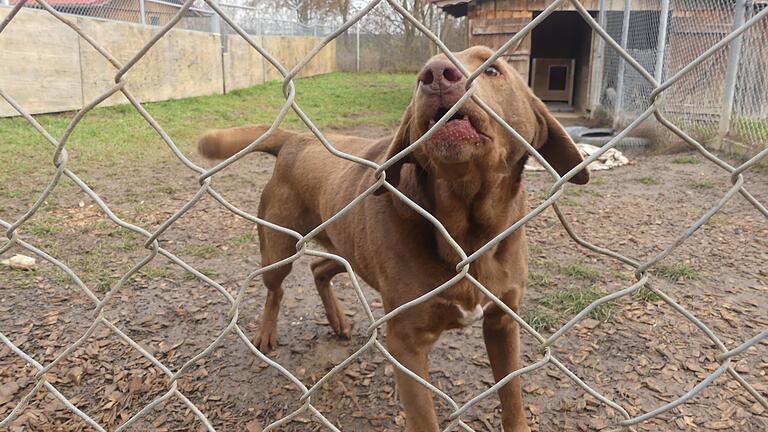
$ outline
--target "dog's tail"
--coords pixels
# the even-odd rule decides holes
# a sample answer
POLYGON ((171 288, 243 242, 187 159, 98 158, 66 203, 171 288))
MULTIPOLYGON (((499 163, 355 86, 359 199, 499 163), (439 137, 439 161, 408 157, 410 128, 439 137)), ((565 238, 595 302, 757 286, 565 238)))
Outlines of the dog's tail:
MULTIPOLYGON (((226 159, 240 151, 256 140, 268 130, 270 126, 266 125, 246 125, 246 126, 224 129, 213 129, 205 132, 198 142, 198 147, 200 154, 207 158, 214 159, 226 159)), ((254 150, 268 153, 272 155, 277 156, 280 150, 292 133, 278 128, 271 135, 261 142, 254 150)))

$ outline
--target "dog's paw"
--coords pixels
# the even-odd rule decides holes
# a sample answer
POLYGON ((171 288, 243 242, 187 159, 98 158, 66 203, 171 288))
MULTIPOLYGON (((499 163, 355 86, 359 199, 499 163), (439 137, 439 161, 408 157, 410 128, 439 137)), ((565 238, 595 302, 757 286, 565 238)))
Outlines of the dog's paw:
POLYGON ((337 322, 336 320, 332 321, 330 324, 336 335, 341 338, 346 340, 351 339, 351 325, 349 321, 346 316, 342 314, 337 322))
POLYGON ((261 353, 267 354, 277 348, 277 335, 276 331, 261 328, 259 334, 251 341, 261 353))
POLYGON ((531 430, 525 421, 517 424, 510 427, 504 427, 504 432, 531 432, 531 430))

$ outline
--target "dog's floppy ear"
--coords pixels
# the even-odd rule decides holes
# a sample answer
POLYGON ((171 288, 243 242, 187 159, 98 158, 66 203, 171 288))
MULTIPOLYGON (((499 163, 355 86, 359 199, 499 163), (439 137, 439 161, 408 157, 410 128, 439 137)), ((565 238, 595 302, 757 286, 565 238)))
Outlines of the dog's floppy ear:
MULTIPOLYGON (((535 96, 531 95, 533 109, 538 123, 535 137, 532 144, 557 172, 562 176, 583 161, 581 154, 571 138, 560 124, 549 111, 544 103, 535 96)), ((569 181, 576 184, 585 184, 589 181, 590 175, 588 169, 584 168, 572 177, 569 181)))
MULTIPOLYGON (((390 159, 412 143, 410 141, 411 130, 413 119, 413 109, 411 104, 406 109, 396 133, 393 137, 390 143, 386 153, 385 161, 390 159)), ((415 163, 413 156, 409 154, 404 157, 394 164, 385 170, 386 174, 386 181, 396 188, 400 182, 401 172, 405 163, 415 163)), ((388 190, 382 186, 374 192, 374 195, 380 195, 388 190)))

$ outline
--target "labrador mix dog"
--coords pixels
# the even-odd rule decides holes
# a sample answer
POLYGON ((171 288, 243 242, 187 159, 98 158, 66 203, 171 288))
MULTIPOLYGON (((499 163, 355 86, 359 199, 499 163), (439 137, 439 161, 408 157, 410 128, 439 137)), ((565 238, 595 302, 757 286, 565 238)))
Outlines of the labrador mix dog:
MULTIPOLYGON (((468 255, 524 216, 528 210, 522 174, 528 152, 505 130, 471 99, 420 147, 385 172, 388 182, 438 219, 468 255)), ((383 186, 316 237, 329 252, 345 257, 360 277, 380 292, 387 312, 432 290, 455 276, 460 257, 434 226, 383 186)), ((279 129, 254 149, 277 157, 272 177, 264 189, 258 213, 261 218, 305 234, 335 214, 376 182, 374 170, 332 155, 311 133, 297 133, 279 129)), ((519 328, 515 321, 464 279, 430 300, 406 310, 387 322, 386 339, 389 350, 402 365, 428 380, 428 354, 444 330, 465 327, 482 318, 483 335, 493 374, 497 381, 519 368, 519 328)), ((541 153, 561 176, 583 161, 571 138, 511 66, 499 59, 476 80, 477 95, 541 153)), ((418 76, 414 95, 394 136, 376 140, 340 135, 326 135, 335 148, 381 164, 424 135, 465 93, 465 76, 442 54, 430 59, 418 76)), ((471 263, 469 272, 514 311, 518 311, 526 288, 528 248, 522 227, 471 263)), ((396 368, 396 384, 406 413, 408 431, 431 432, 439 429, 430 391, 396 368)), ((278 311, 283 294, 281 283, 291 270, 290 263, 263 274, 263 281, 268 291, 262 322, 254 343, 263 353, 277 346, 278 311)), ((350 324, 331 287, 331 279, 346 269, 334 260, 320 259, 310 266, 331 327, 341 337, 350 338, 350 324)), ((263 135, 268 126, 247 126, 209 131, 199 140, 199 151, 208 158, 228 158, 263 135)), ((498 390, 502 408, 503 431, 529 431, 523 408, 520 379, 516 377, 498 390)), ((259 236, 263 267, 295 254, 296 239, 259 225, 259 236)), ((474 47, 455 54, 468 70, 475 70, 494 53, 487 47, 474 47)), ((572 177, 571 182, 583 184, 590 178, 587 169, 572 177)))

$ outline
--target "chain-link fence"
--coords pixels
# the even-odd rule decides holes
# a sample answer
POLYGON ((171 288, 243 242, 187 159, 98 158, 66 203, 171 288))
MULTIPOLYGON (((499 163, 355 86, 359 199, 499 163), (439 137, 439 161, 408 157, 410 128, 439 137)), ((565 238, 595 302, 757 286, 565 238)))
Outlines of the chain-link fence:
MULTIPOLYGON (((720 148, 727 148, 748 154, 760 149, 768 140, 768 92, 765 70, 768 59, 768 25, 762 20, 722 49, 714 52, 703 62, 681 78, 662 95, 665 100, 662 109, 669 118, 686 127, 697 139, 720 148)), ((640 3, 627 0, 624 4, 624 10, 607 10, 604 16, 606 31, 641 65, 658 79, 672 77, 730 33, 764 10, 768 3, 749 0, 724 1, 716 0, 662 0, 657 4, 640 3)), ((653 87, 635 70, 626 66, 617 50, 609 49, 605 53, 601 97, 602 113, 613 120, 614 125, 626 125, 635 116, 643 112, 652 102, 653 87)))
MULTIPOLYGON (((164 129, 131 93, 125 74, 192 8, 193 0, 186 1, 179 10, 129 62, 121 63, 46 0, 37 0, 37 4, 78 33, 84 43, 90 44, 115 68, 114 86, 94 99, 75 115, 63 134, 57 138, 0 88, 0 96, 16 109, 51 145, 55 174, 29 210, 15 221, 0 220, 8 238, 0 247, 0 254, 18 246, 60 268, 93 303, 93 321, 88 330, 47 364, 40 363, 1 332, 2 343, 37 371, 34 386, 0 423, 7 427, 43 388, 94 429, 101 431, 106 429, 75 405, 50 382, 48 372, 82 346, 97 327, 105 326, 165 374, 169 380, 168 390, 122 423, 116 430, 125 430, 162 403, 172 399, 184 404, 210 430, 215 430, 207 416, 178 388, 178 382, 196 362, 210 355, 227 335, 236 335, 250 353, 286 377, 301 394, 299 408, 270 424, 265 430, 274 430, 303 414, 311 416, 330 430, 339 430, 312 403, 313 394, 365 352, 377 350, 394 366, 435 394, 452 409, 445 430, 473 430, 462 420, 467 411, 514 378, 550 366, 560 371, 575 384, 623 417, 618 423, 630 428, 685 403, 719 378, 729 376, 766 410, 768 402, 734 367, 734 358, 768 337, 767 329, 748 340, 728 344, 688 310, 654 285, 652 270, 739 194, 768 219, 768 209, 746 189, 743 174, 768 156, 768 147, 736 167, 713 154, 689 134, 688 125, 678 122, 665 110, 666 93, 690 79, 691 73, 706 65, 738 37, 765 26, 768 8, 749 15, 743 24, 688 59, 678 70, 667 72, 661 82, 604 30, 578 0, 556 0, 475 71, 466 70, 434 34, 418 22, 395 0, 371 0, 345 24, 324 39, 315 49, 290 70, 281 64, 213 1, 205 2, 235 32, 279 70, 284 79, 285 103, 270 129, 244 151, 207 170, 187 159, 164 129), (297 103, 293 79, 324 46, 350 28, 378 4, 385 1, 444 52, 467 77, 467 93, 430 131, 382 165, 339 151, 318 129, 297 103), (474 81, 495 60, 563 4, 570 4, 624 61, 626 69, 635 71, 647 84, 651 103, 605 146, 562 176, 522 137, 475 95, 474 81), (689 227, 651 258, 643 261, 594 244, 575 231, 558 206, 565 183, 652 115, 730 178, 732 186, 689 227), (419 146, 471 98, 521 143, 554 179, 549 194, 541 204, 476 251, 462 251, 440 222, 386 181, 384 171, 419 146), (606 396, 567 367, 553 350, 558 341, 598 306, 627 296, 645 287, 650 290, 701 331, 718 350, 719 367, 685 394, 677 395, 654 409, 633 416, 629 412, 641 412, 634 406, 631 410, 606 396), (307 254, 336 261, 346 269, 369 322, 367 343, 309 387, 293 373, 257 350, 240 324, 240 308, 247 286, 262 273, 286 265, 307 254), (467 281, 518 323, 520 327, 537 341, 541 357, 535 362, 513 372, 460 406, 453 398, 400 364, 380 341, 379 328, 403 311, 439 295, 460 281, 467 281), (551 206, 568 233, 580 246, 635 268, 636 283, 596 300, 548 338, 537 332, 469 272, 478 258, 551 206), (292 109, 325 147, 336 156, 375 171, 377 182, 306 236, 257 217, 233 205, 212 186, 215 177, 242 158, 274 131, 292 109), (118 92, 123 94, 184 165, 199 178, 199 191, 153 231, 124 221, 89 186, 68 167, 67 142, 83 117, 107 97, 118 92), (418 298, 401 305, 378 319, 373 314, 350 263, 342 257, 312 248, 309 241, 382 186, 433 224, 463 259, 456 267, 456 276, 418 298), (229 322, 212 343, 174 371, 103 315, 106 309, 118 307, 113 300, 127 280, 161 255, 199 279, 230 304, 229 322), (66 263, 66 257, 54 257, 24 239, 23 228, 65 176, 74 182, 116 226, 146 238, 147 256, 129 270, 101 297, 97 296, 66 263), (254 270, 233 294, 162 246, 163 234, 207 195, 237 217, 296 238, 296 254, 270 266, 254 270)), ((22 0, 0 24, 0 37, 26 2, 22 0)))
MULTIPOLYGON (((182 8, 183 2, 179 0, 54 0, 47 2, 51 7, 63 14, 83 16, 123 22, 135 23, 157 27, 164 26, 176 17, 182 8)), ((330 33, 331 27, 321 24, 307 24, 295 21, 266 17, 263 10, 243 4, 221 2, 219 6, 239 25, 250 34, 262 36, 324 36, 330 33)), ((218 17, 213 10, 200 0, 196 0, 193 6, 186 9, 174 28, 207 32, 218 32, 221 27, 218 17)), ((34 1, 26 1, 25 6, 31 8, 44 9, 41 3, 34 1)), ((7 0, 9 5, 16 5, 20 0, 7 0)))
MULTIPOLYGON (((438 50, 431 41, 397 13, 389 4, 385 3, 374 9, 375 14, 370 14, 337 38, 337 66, 340 71, 349 72, 417 72, 423 65, 424 59, 437 54, 438 50)), ((447 14, 438 14, 438 7, 432 6, 422 12, 426 21, 425 26, 443 41, 446 46, 453 51, 460 51, 468 47, 467 28, 467 20, 453 17, 447 14)))

